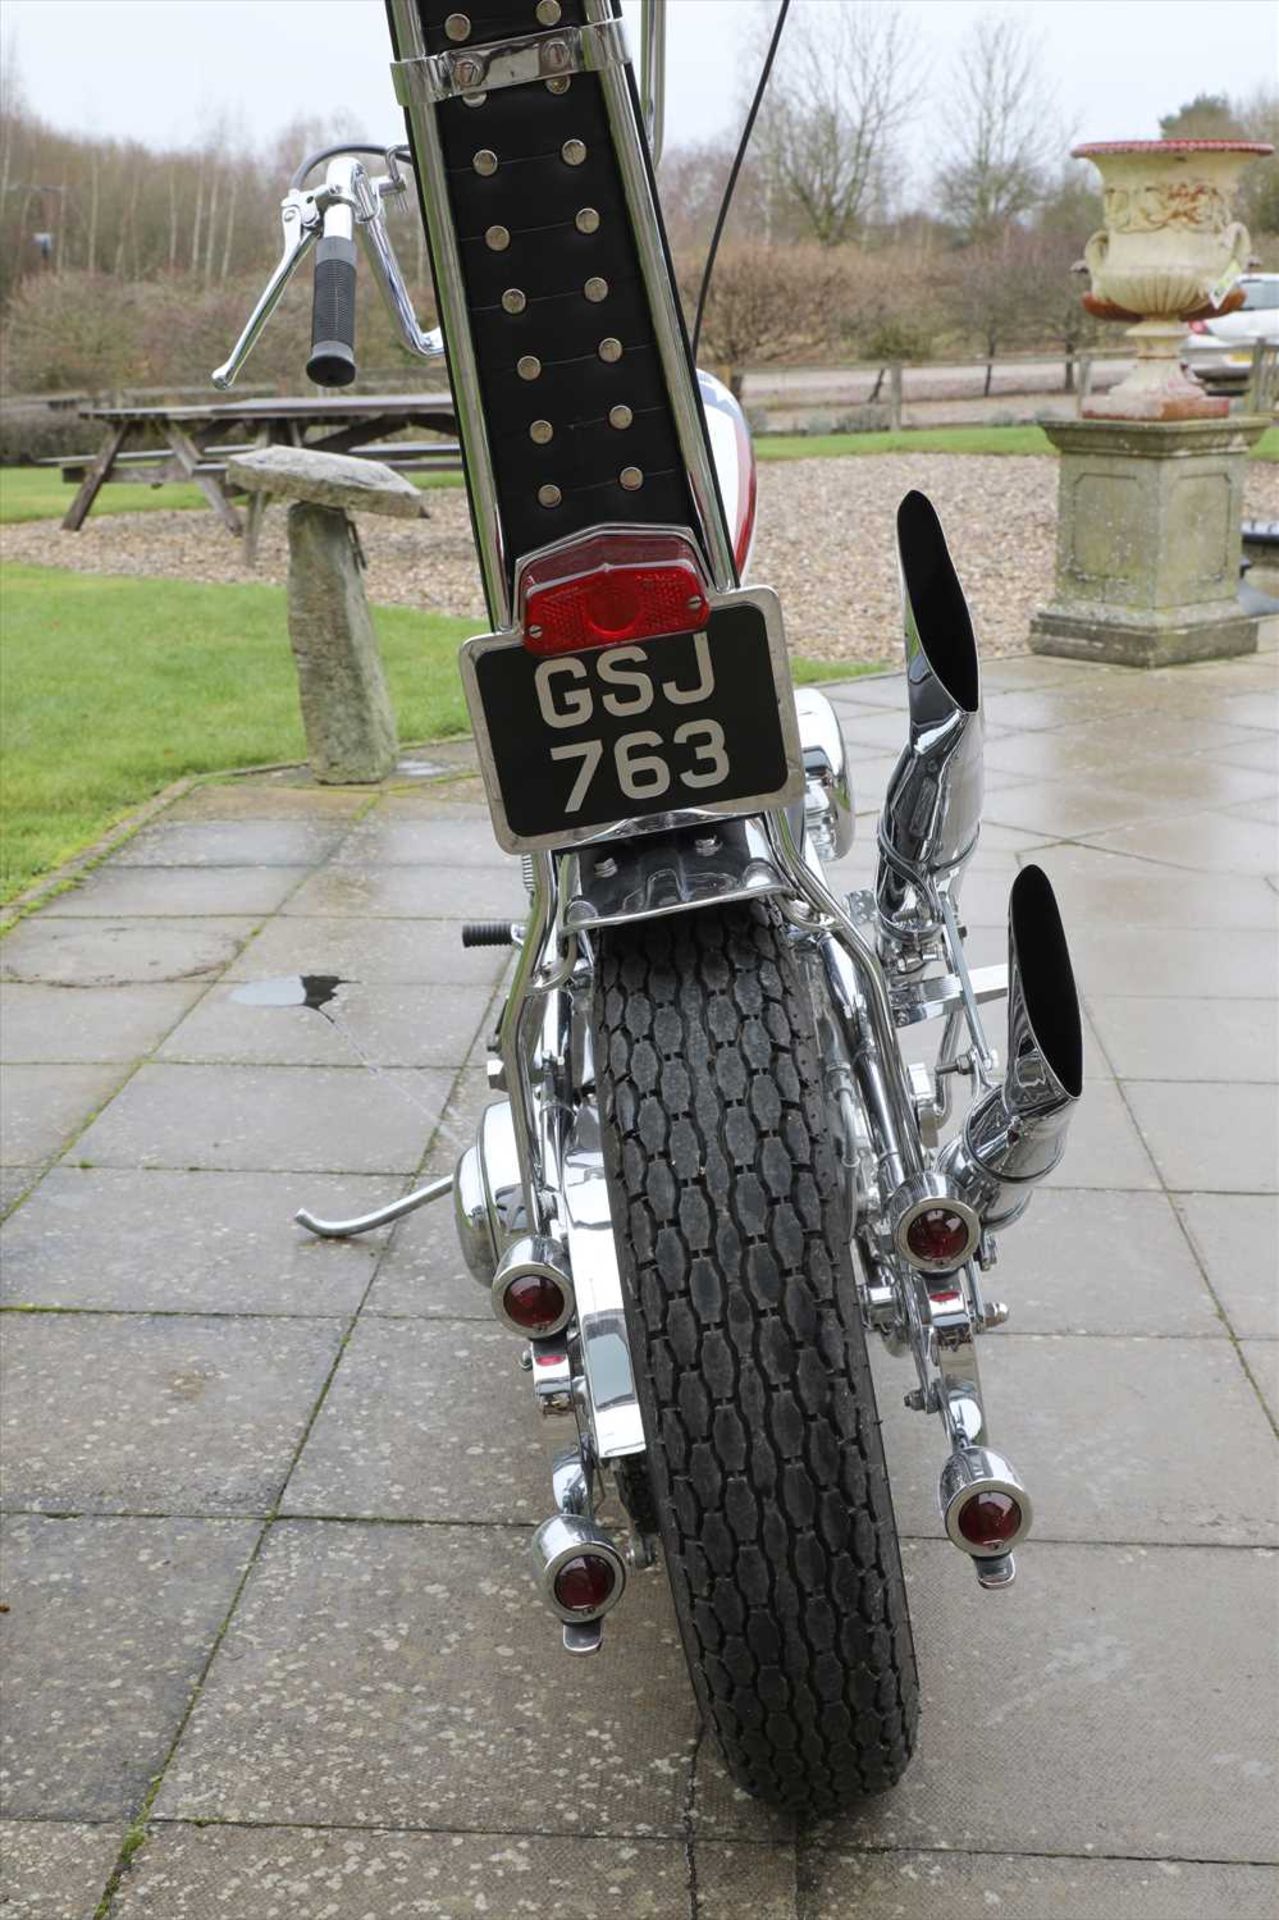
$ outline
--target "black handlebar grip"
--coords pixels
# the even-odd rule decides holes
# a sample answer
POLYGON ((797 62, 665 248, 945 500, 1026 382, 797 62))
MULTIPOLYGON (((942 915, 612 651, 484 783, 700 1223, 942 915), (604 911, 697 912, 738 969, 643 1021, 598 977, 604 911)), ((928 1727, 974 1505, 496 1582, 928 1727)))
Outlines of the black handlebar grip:
POLYGON ((311 351, 307 364, 307 376, 316 383, 330 388, 350 385, 356 377, 355 344, 356 251, 354 240, 340 237, 323 237, 317 242, 314 274, 311 351))

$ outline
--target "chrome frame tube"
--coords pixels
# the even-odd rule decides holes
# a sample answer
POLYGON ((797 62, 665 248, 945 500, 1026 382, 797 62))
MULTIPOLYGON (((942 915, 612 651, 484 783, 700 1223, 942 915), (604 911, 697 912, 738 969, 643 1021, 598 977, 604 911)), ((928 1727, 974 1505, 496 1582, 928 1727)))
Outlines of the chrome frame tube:
POLYGON ((654 169, 660 163, 664 142, 666 33, 666 0, 641 0, 641 100, 644 111, 646 128, 654 169))
MULTIPOLYGON (((667 258, 659 241, 660 221, 625 68, 609 66, 598 76, 610 125, 683 460, 702 527, 713 583, 722 592, 736 587, 738 578, 702 410, 689 360, 683 324, 667 258)), ((585 0, 586 19, 598 25, 614 18, 611 0, 585 0)), ((409 0, 391 0, 398 12, 409 0)))
MULTIPOLYGON (((449 214, 445 168, 434 108, 415 100, 406 108, 419 169, 419 197, 430 240, 446 354, 475 526, 477 547, 490 621, 494 629, 510 626, 511 602, 492 454, 483 408, 456 236, 449 214)), ((389 0, 398 59, 424 58, 426 50, 414 0, 389 0)))

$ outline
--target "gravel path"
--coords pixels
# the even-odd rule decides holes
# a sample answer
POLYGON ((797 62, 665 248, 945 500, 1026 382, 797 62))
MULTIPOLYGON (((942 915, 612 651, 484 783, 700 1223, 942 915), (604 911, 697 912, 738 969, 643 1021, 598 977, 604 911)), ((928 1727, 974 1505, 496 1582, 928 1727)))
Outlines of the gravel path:
MULTIPOLYGON (((897 501, 911 486, 927 490, 943 518, 986 657, 1024 652, 1030 615, 1050 597, 1056 528, 1056 461, 1048 457, 986 457, 924 453, 767 463, 760 468, 760 518, 753 577, 779 589, 792 648, 801 655, 824 659, 897 660, 900 645, 893 523, 897 501)), ((7 527, 0 532, 0 551, 7 559, 94 573, 156 576, 215 582, 284 581, 286 567, 285 514, 273 507, 264 524, 258 570, 252 574, 241 564, 239 543, 221 532, 210 514, 196 510, 93 518, 78 535, 62 534, 52 521, 7 527)), ((485 621, 463 493, 443 490, 430 493, 430 518, 418 524, 363 517, 360 531, 368 557, 367 586, 373 601, 415 605, 485 621)), ((1279 467, 1254 462, 1247 476, 1246 512, 1257 517, 1279 518, 1279 467)))

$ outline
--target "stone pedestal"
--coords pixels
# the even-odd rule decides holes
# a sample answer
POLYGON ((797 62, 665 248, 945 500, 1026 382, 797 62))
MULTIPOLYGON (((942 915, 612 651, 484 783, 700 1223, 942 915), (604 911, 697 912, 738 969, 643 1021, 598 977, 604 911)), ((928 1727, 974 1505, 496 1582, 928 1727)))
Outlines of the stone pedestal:
POLYGON ((272 447, 228 460, 228 476, 254 494, 273 494, 296 502, 289 509, 288 627, 298 675, 301 708, 311 769, 318 781, 333 784, 373 783, 385 777, 396 764, 397 744, 394 716, 363 584, 350 509, 417 518, 427 511, 413 484, 381 463, 302 448, 272 447))
POLYGON ((1262 417, 1234 416, 1223 419, 1136 422, 1114 420, 1042 421, 1060 456, 1058 548, 1054 597, 1031 621, 1030 647, 1036 653, 1137 666, 1158 666, 1256 651, 1258 623, 1238 605, 1242 493, 1246 454, 1269 423, 1262 417))

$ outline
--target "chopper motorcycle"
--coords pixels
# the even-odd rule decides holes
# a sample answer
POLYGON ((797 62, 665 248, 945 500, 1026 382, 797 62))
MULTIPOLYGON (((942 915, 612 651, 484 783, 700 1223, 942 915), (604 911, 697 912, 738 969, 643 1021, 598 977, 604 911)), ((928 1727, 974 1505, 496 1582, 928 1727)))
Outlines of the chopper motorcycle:
POLYGON ((614 0, 388 0, 396 94, 407 115, 406 146, 328 150, 303 164, 282 204, 282 259, 216 384, 228 387, 301 259, 315 252, 311 378, 335 386, 353 379, 357 238, 412 352, 447 360, 491 630, 462 647, 461 668, 496 839, 524 862, 526 917, 465 928, 467 943, 511 945, 515 962, 488 1069, 494 1099, 454 1174, 358 1220, 298 1219, 320 1235, 357 1234, 451 1192, 464 1259, 514 1340, 540 1407, 576 1437, 554 1459, 547 1519, 532 1537, 536 1579, 569 1653, 592 1654, 637 1570, 664 1565, 697 1702, 740 1786, 775 1804, 819 1814, 894 1783, 909 1761, 918 1713, 914 1651, 866 1345, 873 1333, 914 1366, 906 1403, 941 1422, 939 1505, 947 1534, 987 1589, 1006 1587, 1033 1515, 1028 1492, 988 1436, 976 1341, 1007 1314, 983 1289, 995 1242, 1059 1160, 1082 1084, 1080 1010, 1051 885, 1028 865, 1011 888, 1008 967, 969 967, 959 913, 961 878, 979 837, 982 790, 980 673, 972 624, 936 513, 922 493, 905 497, 897 521, 907 673, 906 738, 879 818, 875 887, 841 897, 826 876, 853 840, 853 803, 840 727, 824 695, 791 687, 778 596, 746 579, 755 515, 754 458, 740 406, 719 381, 695 372, 664 235, 653 171, 661 139, 662 6, 645 9, 639 85, 614 0), (426 228, 441 328, 420 327, 385 222, 412 182, 426 228), (1008 994, 1008 1048, 1002 1073, 985 1034, 981 1006, 1008 994), (907 1065, 901 1046, 926 1021, 940 1025, 933 1065, 907 1065), (943 1143, 957 1077, 970 1083, 968 1111, 943 1143))

